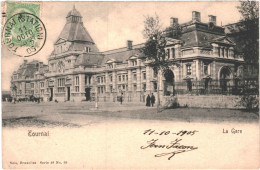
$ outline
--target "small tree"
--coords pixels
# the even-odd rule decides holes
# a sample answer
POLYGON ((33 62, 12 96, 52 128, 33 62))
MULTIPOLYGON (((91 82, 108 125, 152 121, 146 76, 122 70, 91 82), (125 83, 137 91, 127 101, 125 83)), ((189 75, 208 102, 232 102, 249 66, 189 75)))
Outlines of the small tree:
MULTIPOLYGON (((145 45, 145 46, 142 50, 143 54, 146 56, 149 61, 149 66, 153 69, 155 73, 158 74, 160 70, 163 71, 167 69, 168 69, 169 63, 166 59, 167 55, 165 52, 166 42, 165 36, 163 35, 163 31, 162 27, 160 23, 160 19, 156 13, 155 16, 147 16, 145 17, 143 35, 146 40, 145 45)), ((159 76, 157 75, 157 94, 158 92, 157 99, 157 112, 159 112, 160 103, 159 82, 159 76)))

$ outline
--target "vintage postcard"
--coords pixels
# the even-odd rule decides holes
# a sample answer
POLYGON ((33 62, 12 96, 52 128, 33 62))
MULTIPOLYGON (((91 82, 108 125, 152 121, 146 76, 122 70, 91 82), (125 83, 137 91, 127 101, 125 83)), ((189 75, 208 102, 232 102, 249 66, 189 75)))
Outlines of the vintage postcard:
POLYGON ((259 13, 259 1, 230 1, 226 2, 208 1, 126 2, 85 1, 80 2, 26 1, 3 1, 1 5, 1 35, 2 151, 2 163, 4 169, 259 169, 259 13))

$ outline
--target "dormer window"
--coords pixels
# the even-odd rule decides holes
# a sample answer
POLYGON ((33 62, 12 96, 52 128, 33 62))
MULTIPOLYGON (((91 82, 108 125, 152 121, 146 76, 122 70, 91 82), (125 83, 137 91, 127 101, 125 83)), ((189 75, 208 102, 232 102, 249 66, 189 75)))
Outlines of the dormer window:
POLYGON ((135 60, 133 60, 132 63, 133 66, 136 66, 137 65, 137 61, 135 60))
POLYGON ((85 47, 85 52, 89 53, 91 50, 91 48, 89 47, 85 47))
POLYGON ((113 64, 111 62, 109 65, 108 63, 108 68, 113 68, 113 64))
POLYGON ((168 56, 166 56, 169 60, 170 56, 170 49, 167 49, 167 54, 166 55, 168 56))

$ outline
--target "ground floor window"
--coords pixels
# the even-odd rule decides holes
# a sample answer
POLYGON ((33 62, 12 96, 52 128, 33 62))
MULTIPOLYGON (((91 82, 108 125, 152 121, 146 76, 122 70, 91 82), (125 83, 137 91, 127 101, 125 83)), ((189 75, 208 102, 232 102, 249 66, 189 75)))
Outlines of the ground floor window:
POLYGON ((157 82, 154 82, 153 86, 154 88, 154 92, 157 92, 157 82))
POLYGON ((143 84, 143 91, 146 92, 146 84, 143 84))
POLYGON ((192 84, 191 80, 187 80, 187 89, 188 91, 192 91, 192 84))
POLYGON ((133 86, 134 91, 138 90, 137 89, 137 85, 135 83, 133 86))
POLYGON ((75 92, 79 92, 79 76, 76 76, 75 79, 75 92))
POLYGON ((65 78, 60 78, 62 79, 58 79, 57 83, 58 81, 58 93, 63 92, 65 92, 65 78))
POLYGON ((58 93, 65 92, 65 87, 58 87, 58 93))
POLYGON ((102 87, 98 87, 98 93, 101 94, 105 93, 105 86, 100 86, 102 87))
POLYGON ((41 89, 40 94, 43 95, 44 95, 44 89, 41 89))

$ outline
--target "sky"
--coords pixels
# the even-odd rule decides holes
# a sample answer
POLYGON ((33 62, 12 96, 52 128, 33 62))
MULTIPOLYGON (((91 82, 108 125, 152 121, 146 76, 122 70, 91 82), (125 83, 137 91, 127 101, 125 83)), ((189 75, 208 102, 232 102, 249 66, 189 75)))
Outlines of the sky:
POLYGON ((16 56, 9 52, 3 45, 1 49, 2 71, 2 90, 10 90, 10 82, 13 71, 17 70, 20 64, 22 64, 26 58, 28 61, 37 60, 43 61, 46 65, 48 62, 48 58, 53 49, 53 45, 57 39, 66 22, 66 16, 75 4, 76 9, 82 14, 84 25, 88 31, 101 52, 107 50, 125 47, 127 40, 132 40, 134 45, 145 42, 142 32, 144 25, 145 16, 154 16, 155 12, 159 16, 162 26, 165 27, 169 26, 171 17, 178 18, 180 24, 191 20, 192 16, 192 11, 197 11, 201 13, 201 22, 208 22, 208 15, 213 15, 217 16, 217 25, 224 25, 237 22, 242 18, 236 7, 239 5, 239 1, 217 2, 207 2, 203 1, 199 2, 123 2, 95 2, 40 2, 41 8, 40 17, 46 28, 47 36, 46 42, 43 48, 36 55, 25 58, 16 56))

